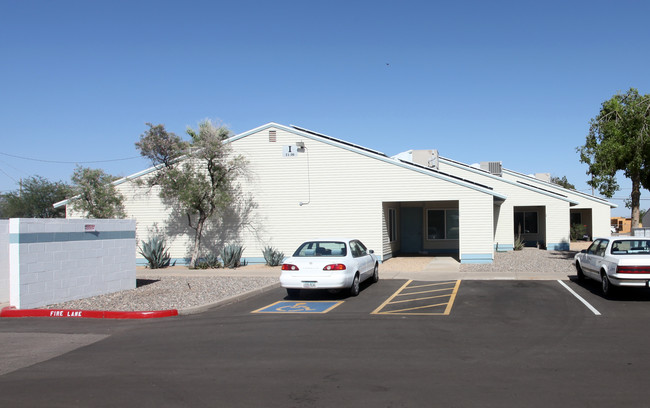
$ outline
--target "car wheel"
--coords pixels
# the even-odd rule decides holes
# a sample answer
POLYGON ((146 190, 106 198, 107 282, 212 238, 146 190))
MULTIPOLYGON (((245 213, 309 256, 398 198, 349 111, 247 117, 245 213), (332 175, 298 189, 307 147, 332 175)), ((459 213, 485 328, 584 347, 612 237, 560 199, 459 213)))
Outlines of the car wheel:
POLYGON ((374 267, 374 269, 371 282, 373 283, 377 283, 379 280, 378 264, 376 263, 374 267))
POLYGON ((360 283, 359 274, 356 274, 353 280, 351 287, 350 286, 349 292, 350 296, 356 296, 359 294, 360 288, 360 283))
POLYGON ((579 263, 576 262, 577 277, 579 281, 582 281, 586 278, 585 277, 584 273, 579 263))
POLYGON ((607 273, 603 272, 601 272, 601 287, 603 295, 607 297, 611 296, 613 294, 614 288, 609 279, 608 278, 607 273))
POLYGON ((300 291, 300 289, 297 289, 287 288, 287 294, 289 298, 295 298, 299 297, 300 291))

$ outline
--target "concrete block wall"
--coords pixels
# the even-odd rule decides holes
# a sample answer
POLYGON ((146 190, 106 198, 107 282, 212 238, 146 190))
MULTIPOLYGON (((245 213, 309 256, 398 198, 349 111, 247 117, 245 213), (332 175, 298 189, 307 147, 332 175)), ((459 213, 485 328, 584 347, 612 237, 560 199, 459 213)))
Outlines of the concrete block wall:
POLYGON ((10 296, 9 285, 9 278, 10 274, 9 265, 9 220, 0 220, 0 304, 9 303, 10 296))
POLYGON ((135 266, 136 245, 135 234, 135 220, 61 219, 9 219, 9 236, 10 304, 18 308, 34 308, 62 302, 136 288, 135 266))

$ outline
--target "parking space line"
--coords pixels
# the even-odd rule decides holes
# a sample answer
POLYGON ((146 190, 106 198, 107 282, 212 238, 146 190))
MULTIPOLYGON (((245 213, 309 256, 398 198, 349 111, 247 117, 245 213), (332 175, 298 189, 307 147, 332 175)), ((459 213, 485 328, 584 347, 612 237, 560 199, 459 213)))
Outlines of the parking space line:
POLYGON ((370 314, 377 314, 381 310, 395 298, 402 290, 410 284, 413 280, 409 280, 392 295, 370 314))
POLYGON ((461 280, 457 280, 454 288, 451 295, 445 311, 445 315, 449 315, 451 311, 452 306, 455 300, 460 284, 461 280))
POLYGON ((601 313, 590 304, 583 298, 579 295, 561 280, 557 281, 563 286, 574 296, 579 300, 590 310, 596 315, 601 315, 601 313))
POLYGON ((428 284, 417 284, 410 286, 413 280, 409 280, 376 309, 370 314, 397 314, 420 315, 449 315, 456 296, 461 280, 453 281, 439 282, 428 284), (386 309, 392 305, 405 304, 408 303, 415 304, 411 307, 391 310, 386 309), (440 308, 442 306, 446 306, 443 312, 423 312, 419 313, 414 311, 426 309, 440 308), (430 301, 436 299, 440 301, 443 298, 448 298, 446 302, 422 304, 422 302, 430 301), (423 294, 431 294, 432 296, 413 297, 405 299, 405 297, 423 294), (428 290, 419 290, 411 292, 410 289, 424 289, 431 288, 428 290), (444 294, 434 294, 444 292, 444 294), (450 287, 451 283, 454 287, 450 287))

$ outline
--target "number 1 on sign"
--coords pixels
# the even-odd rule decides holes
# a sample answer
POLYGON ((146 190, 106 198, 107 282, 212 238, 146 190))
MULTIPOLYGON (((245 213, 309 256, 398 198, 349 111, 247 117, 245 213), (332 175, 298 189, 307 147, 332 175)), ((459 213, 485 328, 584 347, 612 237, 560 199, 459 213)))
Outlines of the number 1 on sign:
POLYGON ((295 146, 290 145, 287 145, 283 146, 283 157, 293 157, 297 156, 297 147, 295 146))

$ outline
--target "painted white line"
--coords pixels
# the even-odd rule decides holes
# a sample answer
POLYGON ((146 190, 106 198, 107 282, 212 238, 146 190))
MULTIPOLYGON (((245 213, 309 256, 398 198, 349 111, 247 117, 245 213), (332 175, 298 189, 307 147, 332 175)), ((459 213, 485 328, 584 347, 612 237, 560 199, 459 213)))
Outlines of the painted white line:
POLYGON ((579 300, 596 315, 601 315, 601 313, 591 305, 583 298, 574 291, 567 285, 561 280, 556 280, 564 287, 579 300))

